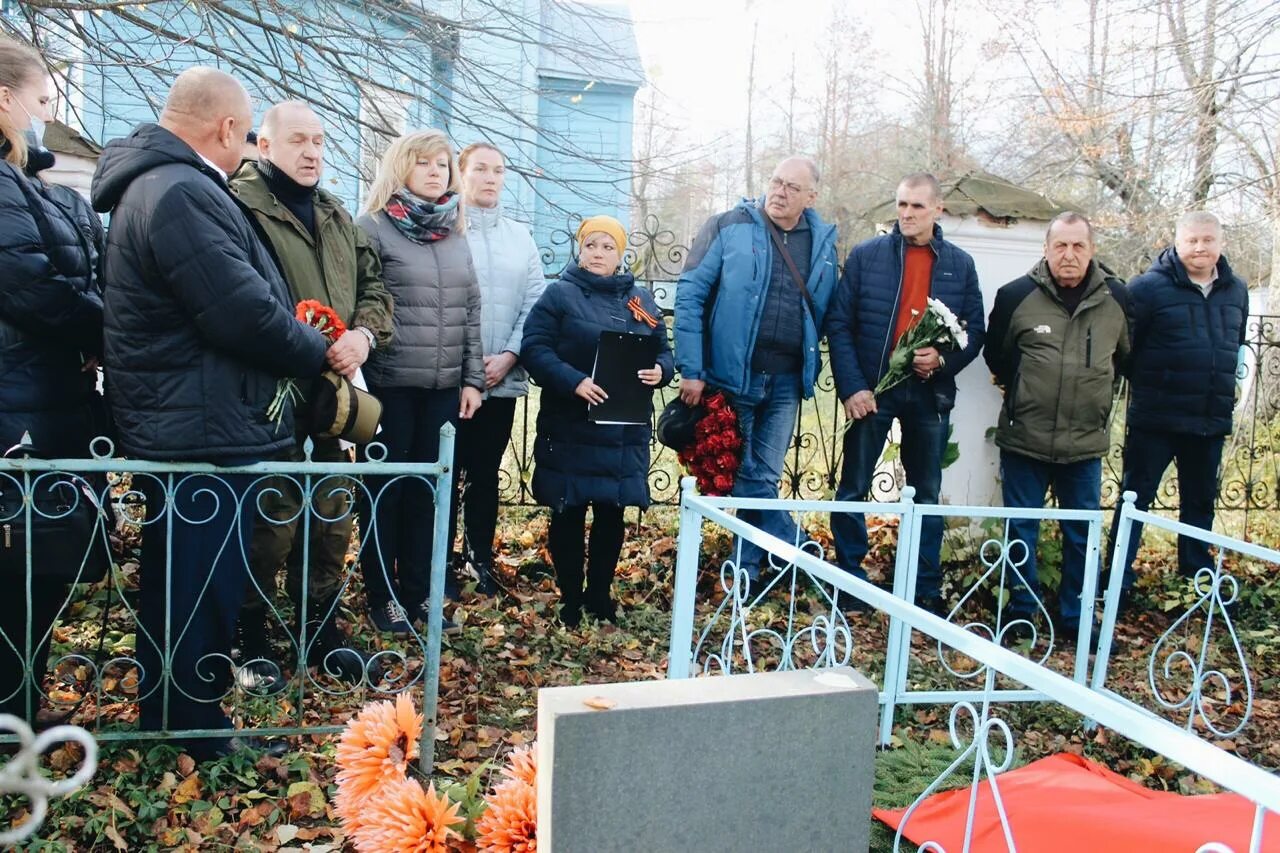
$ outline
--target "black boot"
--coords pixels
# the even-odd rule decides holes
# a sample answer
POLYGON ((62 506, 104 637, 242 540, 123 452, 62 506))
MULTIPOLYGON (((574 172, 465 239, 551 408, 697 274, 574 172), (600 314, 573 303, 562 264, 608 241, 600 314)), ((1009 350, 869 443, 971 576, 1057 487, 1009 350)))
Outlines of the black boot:
MULTIPOLYGON (((309 646, 307 658, 308 665, 318 667, 323 673, 350 684, 360 684, 367 675, 369 686, 378 684, 383 676, 383 668, 371 655, 351 647, 351 642, 336 625, 336 613, 330 616, 322 623, 318 621, 309 623, 309 646)), ((329 614, 329 607, 325 606, 319 611, 322 616, 329 614)))
POLYGON ((240 664, 235 673, 236 681, 241 690, 253 695, 268 696, 281 692, 287 685, 279 664, 272 661, 273 654, 269 645, 267 631, 268 622, 265 612, 243 612, 237 626, 239 657, 240 664))
POLYGON ((493 568, 491 563, 483 562, 476 562, 472 564, 477 574, 478 578, 476 590, 479 594, 487 596, 493 596, 497 594, 498 589, 493 577, 493 568))

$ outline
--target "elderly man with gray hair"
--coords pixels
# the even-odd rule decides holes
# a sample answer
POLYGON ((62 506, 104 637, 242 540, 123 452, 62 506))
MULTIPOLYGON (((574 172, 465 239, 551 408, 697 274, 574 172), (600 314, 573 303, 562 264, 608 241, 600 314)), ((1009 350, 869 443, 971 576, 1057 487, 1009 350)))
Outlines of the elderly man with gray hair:
MULTIPOLYGON (((708 220, 695 240, 676 289, 674 335, 681 396, 687 405, 698 405, 709 389, 724 390, 735 411, 744 443, 741 463, 732 492, 734 497, 777 498, 784 459, 795 428, 800 400, 812 396, 820 364, 818 346, 825 313, 836 282, 836 226, 825 223, 812 208, 817 196, 819 172, 811 158, 791 156, 777 164, 761 199, 743 199, 737 206, 708 220)), ((787 542, 796 542, 797 528, 787 512, 741 509, 739 516, 787 542)), ((764 552, 744 541, 738 560, 750 578, 757 579, 764 552)))
MULTIPOLYGON (((1246 283, 1233 272, 1222 252, 1223 230, 1218 218, 1205 210, 1183 215, 1176 224, 1174 245, 1163 250, 1148 270, 1131 281, 1128 290, 1133 343, 1130 372, 1131 393, 1128 412, 1122 489, 1135 491, 1137 508, 1147 510, 1170 461, 1177 465, 1179 485, 1179 515, 1181 522, 1208 530, 1212 528, 1220 462, 1225 438, 1232 430, 1238 369, 1242 362, 1249 306, 1246 283)), ((1179 571, 1188 576, 1212 564, 1208 546, 1196 540, 1178 537, 1179 571)), ((1135 580, 1132 568, 1142 529, 1136 525, 1123 563, 1125 596, 1135 580)))

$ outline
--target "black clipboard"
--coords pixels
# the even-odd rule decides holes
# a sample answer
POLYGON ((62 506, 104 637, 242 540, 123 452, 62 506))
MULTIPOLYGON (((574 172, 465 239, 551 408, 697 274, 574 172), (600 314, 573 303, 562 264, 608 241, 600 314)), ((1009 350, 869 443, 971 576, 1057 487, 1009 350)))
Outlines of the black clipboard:
POLYGON ((657 355, 657 340, 651 335, 604 331, 600 335, 591 379, 609 395, 602 404, 588 406, 588 420, 600 424, 647 424, 651 421, 653 387, 644 384, 638 377, 637 371, 655 366, 657 355))

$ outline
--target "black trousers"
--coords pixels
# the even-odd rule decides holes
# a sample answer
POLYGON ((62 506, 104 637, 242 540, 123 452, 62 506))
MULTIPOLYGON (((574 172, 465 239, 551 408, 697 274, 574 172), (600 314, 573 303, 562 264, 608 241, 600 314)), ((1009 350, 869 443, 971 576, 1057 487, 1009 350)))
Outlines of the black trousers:
MULTIPOLYGON (((1179 521, 1206 530, 1212 530, 1224 437, 1209 437, 1132 428, 1126 437, 1122 490, 1136 492, 1136 507, 1144 511, 1150 507, 1169 462, 1176 462, 1178 482, 1179 521)), ((1183 574, 1192 575, 1199 569, 1214 566, 1209 546, 1201 541, 1179 536, 1177 546, 1179 569, 1183 574)), ((1125 556, 1123 588, 1131 588, 1134 579, 1133 564, 1141 538, 1142 526, 1134 524, 1131 534, 1129 549, 1125 556)), ((1117 511, 1112 528, 1112 542, 1117 532, 1119 516, 1117 511)))
POLYGON ((24 665, 26 652, 28 616, 26 601, 25 580, 16 579, 10 590, 10 599, 0 610, 0 714, 11 714, 31 721, 41 705, 42 683, 47 666, 49 651, 48 633, 59 611, 68 598, 69 584, 36 577, 31 581, 31 678, 28 682, 24 677, 27 669, 24 665), (30 715, 27 710, 28 688, 31 696, 30 715))
MULTIPOLYGON (((231 729, 231 723, 219 704, 229 694, 231 670, 228 656, 249 577, 246 557, 250 544, 258 477, 241 474, 172 476, 172 493, 158 477, 139 478, 147 507, 141 550, 138 660, 143 669, 141 688, 141 729, 231 729), (172 679, 161 680, 167 657, 172 679)), ((216 742, 202 741, 203 750, 216 748, 216 742)))
POLYGON ((552 514, 548 535, 548 547, 551 554, 564 607, 570 610, 578 610, 584 606, 597 616, 612 615, 613 609, 611 587, 622 545, 624 532, 623 507, 593 503, 589 550, 585 542, 587 506, 570 506, 552 514), (585 559, 587 565, 585 594, 583 589, 585 559))
POLYGON ((454 500, 451 508, 450 543, 455 539, 459 509, 463 511, 463 557, 475 563, 491 563, 499 502, 499 473, 503 456, 510 440, 518 398, 498 398, 490 396, 471 419, 459 423, 455 458, 456 472, 454 500))
MULTIPOLYGON (((408 609, 428 600, 436 502, 427 480, 413 477, 366 476, 366 490, 361 490, 362 506, 360 514, 362 526, 361 564, 368 600, 374 608, 393 598, 408 609)), ((446 422, 457 424, 461 389, 394 388, 370 388, 383 405, 382 430, 376 439, 387 447, 386 462, 435 462, 439 456, 439 430, 446 422)))

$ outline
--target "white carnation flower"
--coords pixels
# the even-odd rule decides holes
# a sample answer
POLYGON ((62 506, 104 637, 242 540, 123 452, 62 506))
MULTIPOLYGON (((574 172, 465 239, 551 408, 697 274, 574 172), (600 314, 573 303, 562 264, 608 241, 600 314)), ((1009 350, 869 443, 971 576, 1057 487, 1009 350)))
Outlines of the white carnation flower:
POLYGON ((928 309, 935 313, 943 322, 957 343, 958 348, 963 349, 967 346, 967 334, 963 325, 954 313, 942 301, 932 298, 928 298, 928 309))

